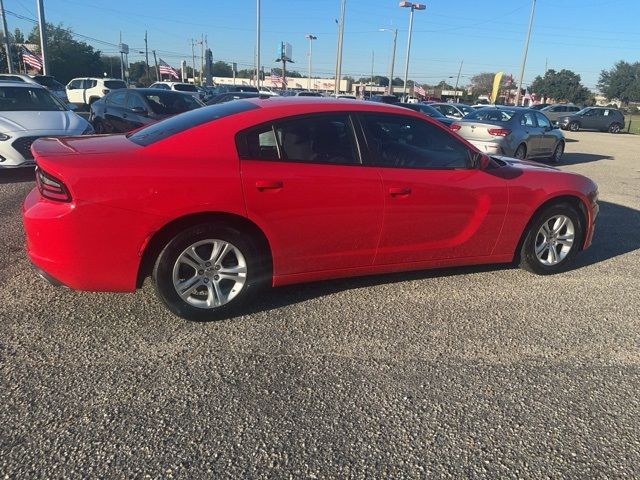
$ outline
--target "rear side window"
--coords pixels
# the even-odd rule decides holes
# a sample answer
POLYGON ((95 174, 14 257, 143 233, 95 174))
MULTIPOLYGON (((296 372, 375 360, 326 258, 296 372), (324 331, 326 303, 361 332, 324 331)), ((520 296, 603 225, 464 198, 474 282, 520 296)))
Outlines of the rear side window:
POLYGON ((272 125, 265 125, 240 134, 237 144, 241 158, 273 160, 329 164, 359 164, 360 160, 354 134, 349 115, 341 113, 332 113, 293 118, 276 122, 272 125))
POLYGON ((119 89, 126 88, 126 86, 125 82, 118 80, 106 80, 108 81, 104 81, 104 86, 109 89, 119 89))
POLYGON ((84 81, 84 88, 87 89, 96 87, 98 81, 89 79, 84 81))
POLYGON ((361 118, 365 132, 368 146, 375 164, 388 167, 407 168, 441 169, 464 168, 468 167, 472 153, 469 149, 452 135, 437 126, 425 121, 412 117, 397 115, 363 114, 361 118))
POLYGON ((135 143, 142 146, 146 146, 193 127, 221 118, 243 112, 259 108, 257 105, 247 101, 236 101, 222 104, 199 108, 167 119, 153 124, 129 134, 128 138, 135 143))

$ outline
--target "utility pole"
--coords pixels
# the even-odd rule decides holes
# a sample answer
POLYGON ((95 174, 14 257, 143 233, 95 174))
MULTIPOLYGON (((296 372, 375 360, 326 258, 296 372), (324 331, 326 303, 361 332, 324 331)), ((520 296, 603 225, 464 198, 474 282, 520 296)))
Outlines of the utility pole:
POLYGON ((192 53, 192 70, 193 82, 194 86, 196 84, 195 69, 195 43, 194 39, 191 39, 192 53))
POLYGON ((462 60, 460 66, 456 80, 455 86, 454 89, 454 99, 457 103, 457 90, 462 69, 464 60, 462 60))
POLYGON ((344 28, 346 5, 346 0, 341 0, 341 5, 340 20, 338 25, 339 29, 338 36, 338 44, 336 66, 335 93, 336 95, 340 93, 340 88, 341 72, 343 52, 343 44, 344 28))
POLYGON ((528 30, 523 51, 522 58, 519 80, 517 93, 516 96, 516 106, 520 106, 521 90, 523 81, 530 38, 534 16, 536 3, 536 0, 532 0, 532 6, 529 21, 528 30))
POLYGON ((119 44, 121 65, 121 79, 125 81, 124 68, 124 55, 122 49, 122 34, 120 30, 119 40, 119 44))
POLYGON ((393 94, 393 87, 392 85, 394 69, 396 49, 397 39, 397 34, 398 30, 396 29, 392 30, 383 28, 380 28, 379 31, 391 32, 393 35, 393 41, 392 48, 391 59, 389 67, 389 82, 387 92, 389 94, 393 94))
POLYGON ((148 80, 149 78, 149 67, 148 48, 148 41, 147 32, 145 29, 145 35, 144 39, 145 43, 145 56, 146 74, 148 80))
POLYGON ((200 42, 201 48, 201 64, 200 77, 199 77, 201 87, 203 84, 204 66, 204 36, 202 33, 200 42))
POLYGON ((48 57, 47 40, 46 27, 45 16, 44 11, 43 0, 37 0, 37 9, 39 29, 40 36, 41 50, 43 69, 43 74, 46 75, 49 73, 48 64, 48 57))
POLYGON ((256 51, 255 55, 256 61, 256 86, 259 91, 260 87, 260 72, 261 68, 260 63, 260 35, 261 37, 260 30, 260 0, 256 0, 256 51))
POLYGON ((3 0, 0 0, 0 12, 2 16, 3 26, 3 31, 5 47, 6 52, 7 60, 8 73, 13 73, 13 68, 11 56, 11 53, 9 37, 7 25, 5 13, 3 2, 3 0))
POLYGON ((548 58, 549 57, 545 58, 545 65, 544 72, 546 75, 548 68, 548 58))
POLYGON ((374 63, 375 53, 372 49, 371 64, 371 85, 373 85, 374 81, 374 63))
POLYGON ((156 79, 157 81, 161 81, 161 80, 158 63, 157 61, 156 52, 155 50, 152 50, 152 52, 154 59, 156 74, 156 79))
POLYGON ((312 34, 308 34, 304 37, 309 40, 308 64, 308 85, 306 89, 311 90, 312 67, 312 42, 318 38, 312 34))

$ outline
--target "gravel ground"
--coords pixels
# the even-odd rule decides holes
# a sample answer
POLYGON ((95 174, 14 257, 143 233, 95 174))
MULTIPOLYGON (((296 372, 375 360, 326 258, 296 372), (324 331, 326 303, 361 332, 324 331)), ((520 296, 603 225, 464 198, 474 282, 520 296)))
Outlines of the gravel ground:
POLYGON ((116 477, 311 477, 638 478, 640 474, 640 321, 640 137, 580 132, 569 135, 564 169, 587 174, 600 185, 601 210, 594 245, 580 256, 577 270, 544 279, 510 267, 464 268, 317 283, 274 290, 252 313, 234 320, 206 324, 188 323, 167 313, 157 302, 148 283, 136 294, 95 294, 53 288, 34 275, 23 251, 20 203, 33 184, 28 173, 0 172, 0 472, 5 478, 116 477))

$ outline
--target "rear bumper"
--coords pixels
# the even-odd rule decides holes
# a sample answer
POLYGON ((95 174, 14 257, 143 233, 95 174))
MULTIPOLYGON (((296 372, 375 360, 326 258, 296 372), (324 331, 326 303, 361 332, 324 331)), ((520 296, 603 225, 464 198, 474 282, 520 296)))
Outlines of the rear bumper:
POLYGON ((485 142, 481 141, 467 140, 482 152, 488 155, 509 155, 501 145, 497 143, 493 142, 485 142))
POLYGON ((32 266, 36 271, 37 274, 42 278, 52 285, 56 287, 66 287, 68 288, 65 284, 48 273, 34 264, 32 264, 32 266))
POLYGON ((63 285, 76 290, 126 292, 135 290, 140 258, 139 252, 146 236, 143 232, 146 227, 142 221, 138 226, 125 211, 110 209, 100 205, 65 203, 43 199, 36 187, 27 196, 23 205, 23 220, 26 237, 26 247, 29 258, 39 272, 50 282, 57 285, 63 285))

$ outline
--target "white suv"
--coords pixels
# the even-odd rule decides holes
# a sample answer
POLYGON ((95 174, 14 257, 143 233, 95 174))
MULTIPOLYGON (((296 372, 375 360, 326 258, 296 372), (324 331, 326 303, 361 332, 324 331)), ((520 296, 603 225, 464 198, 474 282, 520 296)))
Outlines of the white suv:
POLYGON ((35 84, 41 85, 50 91, 56 97, 64 103, 68 103, 68 99, 65 90, 65 86, 57 81, 52 76, 40 75, 31 76, 24 74, 0 74, 0 81, 12 81, 35 84))
POLYGON ((187 83, 179 82, 154 82, 149 88, 178 91, 178 92, 187 94, 191 95, 195 98, 200 99, 200 93, 195 85, 187 83))
POLYGON ((123 81, 119 79, 103 78, 77 78, 72 80, 67 84, 66 89, 69 102, 78 106, 83 107, 89 106, 95 101, 101 98, 107 94, 112 90, 127 88, 127 84, 123 81))

